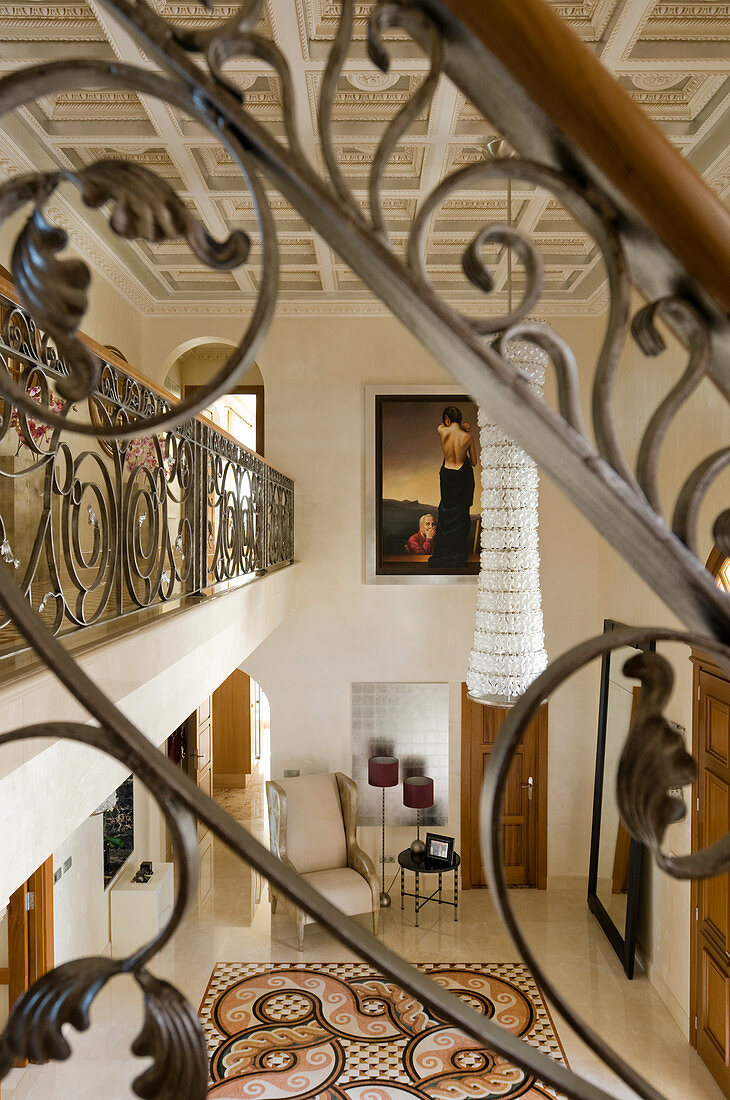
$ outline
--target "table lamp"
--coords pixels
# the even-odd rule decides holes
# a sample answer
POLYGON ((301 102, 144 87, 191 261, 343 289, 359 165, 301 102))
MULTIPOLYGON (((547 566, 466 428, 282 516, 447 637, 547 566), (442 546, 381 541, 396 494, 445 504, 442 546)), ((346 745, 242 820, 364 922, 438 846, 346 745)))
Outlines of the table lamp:
POLYGON ((431 777, 416 775, 408 777, 403 780, 403 800, 405 807, 417 809, 417 838, 410 845, 411 856, 415 859, 422 859, 425 851, 425 846, 420 837, 420 810, 432 807, 434 803, 434 785, 431 777))
POLYGON ((385 888, 385 788, 397 786, 399 778, 399 762, 397 758, 390 756, 374 756, 368 760, 368 781, 369 785, 382 788, 381 827, 382 831, 381 848, 381 883, 380 906, 384 908, 390 906, 391 899, 385 888))

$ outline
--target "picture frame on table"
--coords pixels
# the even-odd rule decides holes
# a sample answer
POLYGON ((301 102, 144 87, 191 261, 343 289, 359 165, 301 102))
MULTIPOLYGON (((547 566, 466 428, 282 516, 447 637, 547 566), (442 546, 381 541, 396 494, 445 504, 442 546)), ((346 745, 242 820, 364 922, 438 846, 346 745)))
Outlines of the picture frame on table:
POLYGON ((454 838, 449 836, 427 832, 426 836, 425 847, 425 857, 427 861, 444 865, 444 867, 450 865, 453 860, 454 838))
POLYGON ((366 447, 367 461, 366 498, 366 579, 368 583, 473 583, 479 571, 480 537, 479 433, 476 404, 458 387, 423 386, 367 387, 366 447), (471 435, 473 445, 459 468, 447 468, 442 445, 445 410, 454 408, 471 435), (444 536, 440 541, 438 527, 441 519, 444 536))

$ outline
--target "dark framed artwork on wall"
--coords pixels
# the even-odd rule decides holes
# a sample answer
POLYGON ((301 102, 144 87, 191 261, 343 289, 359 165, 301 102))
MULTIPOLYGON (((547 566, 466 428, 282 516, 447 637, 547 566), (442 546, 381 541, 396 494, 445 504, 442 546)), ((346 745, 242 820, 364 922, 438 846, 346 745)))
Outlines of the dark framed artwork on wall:
POLYGON ((479 435, 476 406, 466 395, 455 390, 432 387, 397 392, 372 392, 372 494, 367 541, 371 551, 368 580, 386 578, 448 581, 477 576, 479 569, 480 527, 479 435))

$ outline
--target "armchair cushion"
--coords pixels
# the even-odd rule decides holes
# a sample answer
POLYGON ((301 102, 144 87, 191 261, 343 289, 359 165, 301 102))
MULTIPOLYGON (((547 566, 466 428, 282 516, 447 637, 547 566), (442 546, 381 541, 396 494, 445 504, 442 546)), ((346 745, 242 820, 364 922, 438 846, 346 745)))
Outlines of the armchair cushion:
MULTIPOLYGON (((356 870, 346 867, 317 871, 303 875, 304 879, 327 899, 348 915, 354 915, 371 911, 373 907, 373 900, 370 884, 356 870)), ((306 915, 305 922, 310 924, 313 919, 306 915)))
POLYGON ((325 871, 336 868, 347 868, 347 848, 340 796, 335 774, 330 773, 285 779, 280 785, 285 789, 287 806, 286 847, 288 857, 298 872, 303 875, 313 872, 325 871))

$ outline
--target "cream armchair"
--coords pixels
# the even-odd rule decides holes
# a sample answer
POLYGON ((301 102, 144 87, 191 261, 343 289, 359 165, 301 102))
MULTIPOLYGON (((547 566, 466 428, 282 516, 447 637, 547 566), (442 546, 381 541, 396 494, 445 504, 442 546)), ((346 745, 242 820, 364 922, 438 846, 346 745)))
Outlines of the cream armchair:
MULTIPOLYGON (((357 844, 356 833, 358 810, 357 786, 352 779, 340 772, 299 777, 266 784, 269 817, 271 850, 281 861, 301 874, 306 881, 348 916, 371 911, 374 935, 378 933, 379 897, 380 888, 373 863, 357 844)), ((287 899, 283 898, 284 905, 297 923, 298 950, 303 950, 305 925, 314 919, 287 899)), ((278 896, 270 885, 272 912, 276 911, 278 896)))

